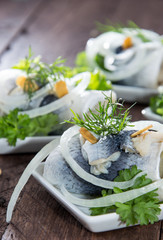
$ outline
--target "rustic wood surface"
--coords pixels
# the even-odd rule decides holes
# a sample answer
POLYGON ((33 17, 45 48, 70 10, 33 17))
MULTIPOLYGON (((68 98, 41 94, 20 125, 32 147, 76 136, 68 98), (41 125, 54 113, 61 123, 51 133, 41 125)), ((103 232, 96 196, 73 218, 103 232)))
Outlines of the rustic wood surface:
MULTIPOLYGON (((143 28, 151 29, 163 35, 163 0, 85 0, 81 1, 73 0, 34 0, 18 1, 0 0, 0 69, 11 67, 27 54, 29 45, 31 45, 34 52, 43 56, 43 61, 52 62, 56 57, 61 56, 67 59, 67 63, 72 66, 77 52, 84 50, 85 44, 88 38, 96 35, 95 21, 99 21, 104 23, 106 19, 116 22, 126 23, 127 20, 133 20, 143 28)), ((33 177, 31 177, 22 192, 16 205, 12 220, 10 224, 5 223, 6 208, 12 192, 20 176, 28 163, 35 154, 0 155, 0 167, 2 171, 0 178, 0 237, 4 240, 13 239, 18 240, 59 239, 91 239, 124 240, 128 239, 137 240, 163 240, 163 229, 161 221, 152 225, 131 227, 102 233, 92 233, 87 230, 72 216, 52 197, 47 192, 33 177)), ((143 118, 140 112, 145 106, 138 104, 131 111, 134 120, 139 120, 143 118)))

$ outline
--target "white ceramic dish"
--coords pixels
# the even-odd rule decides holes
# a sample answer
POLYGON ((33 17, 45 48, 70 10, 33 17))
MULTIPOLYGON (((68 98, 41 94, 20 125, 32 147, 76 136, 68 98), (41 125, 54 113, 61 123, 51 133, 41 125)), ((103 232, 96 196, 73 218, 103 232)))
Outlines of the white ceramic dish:
POLYGON ((0 141, 0 154, 7 154, 22 153, 26 153, 31 152, 35 153, 37 152, 44 146, 51 141, 56 138, 58 138, 61 136, 46 136, 41 137, 37 136, 39 137, 27 137, 23 140, 17 140, 16 146, 9 146, 7 140, 5 138, 1 138, 0 141))
MULTIPOLYGON (((43 185, 50 194, 65 208, 85 227, 89 230, 93 232, 102 232, 126 227, 126 225, 125 224, 121 224, 119 220, 119 216, 115 213, 106 214, 104 215, 95 216, 91 216, 90 217, 88 208, 81 208, 69 202, 62 194, 62 193, 46 180, 43 176, 43 170, 44 164, 40 164, 39 166, 33 173, 34 178, 42 185, 43 185)), ((161 204, 161 213, 159 216, 159 220, 163 219, 163 204, 161 204)))
POLYGON ((159 116, 161 115, 156 114, 151 111, 150 107, 148 107, 142 110, 142 114, 146 119, 158 121, 158 122, 163 123, 163 117, 159 116))
POLYGON ((145 88, 139 87, 135 87, 124 85, 113 84, 113 89, 116 93, 118 98, 121 98, 127 101, 131 102, 148 103, 149 103, 150 97, 158 94, 158 90, 156 89, 145 88))

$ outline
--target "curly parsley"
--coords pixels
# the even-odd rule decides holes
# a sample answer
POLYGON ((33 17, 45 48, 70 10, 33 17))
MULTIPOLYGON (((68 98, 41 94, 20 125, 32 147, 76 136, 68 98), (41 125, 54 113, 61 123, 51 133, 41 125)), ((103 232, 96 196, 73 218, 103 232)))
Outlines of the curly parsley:
POLYGON ((150 100, 150 107, 153 112, 157 114, 162 116, 163 118, 163 94, 159 94, 159 95, 151 97, 150 100))
MULTIPOLYGON (((157 189, 150 192, 132 200, 125 203, 121 203, 117 202, 113 206, 109 207, 91 208, 91 214, 92 216, 115 212, 120 215, 120 219, 121 221, 126 223, 127 226, 136 224, 145 225, 159 221, 158 220, 158 215, 159 215, 161 211, 159 203, 158 195, 156 192, 157 189)), ((122 190, 118 188, 117 187, 112 190, 104 190, 102 191, 102 195, 103 197, 111 194, 124 192, 125 191, 134 189, 142 187, 147 185, 151 183, 153 181, 145 176, 147 175, 144 175, 136 179, 135 184, 131 187, 125 190, 122 190)), ((119 172, 119 176, 114 179, 115 183, 117 181, 126 181, 131 179, 138 173, 142 170, 138 170, 136 166, 134 166, 130 169, 126 169, 119 172)))
POLYGON ((6 138, 9 144, 9 145, 14 146, 16 145, 17 139, 19 139, 23 140, 28 136, 44 136, 49 135, 47 134, 55 129, 55 125, 58 124, 58 116, 52 113, 47 114, 47 115, 36 117, 32 119, 31 120, 27 114, 19 114, 19 110, 18 109, 14 109, 7 115, 0 117, 0 138, 6 138))

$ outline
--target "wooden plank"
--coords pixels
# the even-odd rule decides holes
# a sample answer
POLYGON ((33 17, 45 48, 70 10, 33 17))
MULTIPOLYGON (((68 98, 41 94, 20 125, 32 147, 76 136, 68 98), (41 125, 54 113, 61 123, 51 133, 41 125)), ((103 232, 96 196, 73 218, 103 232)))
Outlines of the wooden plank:
POLYGON ((4 239, 11 233, 16 236, 18 233, 20 239, 38 239, 56 239, 73 239, 71 240, 82 239, 84 236, 84 239, 100 239, 117 240, 115 239, 123 240, 130 239, 137 240, 139 235, 139 240, 159 240, 159 231, 161 224, 160 222, 153 225, 142 226, 138 226, 126 228, 114 231, 99 233, 92 233, 82 227, 80 223, 74 219, 72 215, 70 214, 45 191, 34 179, 30 179, 27 185, 32 188, 31 195, 24 190, 22 196, 18 202, 16 208, 14 212, 12 221, 11 223, 5 232, 3 239, 4 239), (73 227, 73 235, 72 232, 72 225, 73 227))
MULTIPOLYGON (((13 187, 14 187, 18 180, 21 174, 26 166, 28 161, 31 160, 31 155, 26 155, 23 157, 27 160, 24 162, 22 164, 20 160, 19 164, 15 165, 15 163, 13 164, 14 166, 10 168, 5 169, 5 164, 1 167, 2 171, 2 175, 0 177, 1 181, 0 182, 0 191, 1 193, 7 189, 9 189, 13 187)), ((21 158, 20 159, 21 161, 21 158)))
POLYGON ((2 240, 12 240, 10 239, 15 240, 19 239, 23 240, 27 240, 26 239, 20 232, 19 234, 19 230, 11 225, 10 224, 7 228, 7 230, 3 236, 2 235, 2 240))
MULTIPOLYGON (((2 170, 2 174, 0 177, 0 201, 3 200, 4 200, 4 204, 2 205, 0 205, 0 237, 1 237, 5 230, 7 226, 6 219, 6 215, 7 205, 9 201, 11 195, 14 189, 14 188, 18 181, 23 171, 30 160, 32 159, 33 155, 34 154, 25 154, 27 155, 21 154, 17 154, 19 155, 10 155, 0 156, 0 167, 2 170)), ((10 231, 6 234, 10 234, 9 235, 7 239, 10 239, 9 236, 11 237, 11 231, 9 230, 10 231)))
MULTIPOLYGON (((0 167, 2 170, 6 169, 11 168, 20 164, 28 162, 34 155, 35 154, 30 154, 30 153, 28 154, 22 154, 6 155, 0 155, 0 167)), ((2 173, 3 175, 3 172, 2 173)))
MULTIPOLYGON (((79 5, 79 1, 71 0, 72 1, 65 0, 63 5, 62 1, 56 0, 54 1, 46 1, 47 4, 40 9, 39 13, 35 13, 35 21, 27 24, 25 28, 27 29, 27 34, 21 35, 12 44, 12 49, 8 50, 3 56, 2 55, 0 68, 2 69, 13 66, 17 61, 27 55, 29 45, 31 45, 34 52, 43 56, 43 60, 48 62, 52 62, 59 56, 66 58, 69 65, 73 64, 77 52, 84 50, 86 42, 95 27, 95 21, 103 21, 109 15, 111 18, 116 12, 117 7, 114 3, 114 0, 110 0, 108 5, 105 0, 100 1, 98 0, 81 1, 79 5), (91 7, 94 5, 98 6, 95 8, 91 7), (102 10, 104 14, 99 14, 102 10)), ((117 0, 117 4, 118 2, 121 0, 117 0)))
MULTIPOLYGON (((134 121, 145 120, 144 116, 141 114, 141 111, 147 106, 143 104, 137 104, 131 108, 129 112, 130 112, 130 114, 132 117, 132 119, 130 120, 134 121)), ((126 103, 128 102, 124 103, 124 105, 126 109, 131 107, 133 105, 130 103, 126 103)))
POLYGON ((158 240, 163 240, 163 220, 161 223, 160 235, 160 239, 158 240))
POLYGON ((116 16, 114 17, 114 21, 116 22, 127 23, 128 20, 131 20, 135 22, 138 26, 158 32, 159 34, 163 34, 162 22, 163 18, 162 12, 163 6, 163 1, 158 0, 152 1, 154 0, 145 0, 141 1, 141 0, 136 1, 132 0, 124 0, 120 1, 118 10, 116 16))
POLYGON ((74 61, 76 54, 84 49, 87 40, 95 29, 95 21, 105 22, 107 18, 114 22, 126 23, 126 21, 131 19, 136 22, 139 26, 152 29, 157 32, 162 33, 161 21, 163 20, 162 14, 163 2, 159 0, 154 1, 150 0, 150 1, 145 0, 141 2, 141 10, 144 14, 138 14, 140 10, 140 5, 135 1, 131 0, 120 0, 116 1, 116 6, 113 0, 109 0, 109 4, 104 0, 92 0, 79 2, 72 0, 70 1, 66 0, 63 5, 62 2, 58 0, 53 1, 47 0, 46 5, 40 8, 39 12, 35 13, 33 22, 29 22, 24 26, 27 30, 27 34, 20 34, 16 41, 12 43, 12 48, 2 56, 0 69, 2 69, 13 66, 19 59, 27 55, 29 45, 31 45, 35 54, 41 54, 44 60, 50 63, 58 56, 62 56, 68 59, 68 64, 72 65, 74 61), (98 7, 94 8, 93 9, 93 5, 98 7))
POLYGON ((7 49, 7 51, 10 47, 11 42, 16 36, 20 31, 24 32, 24 26, 26 22, 30 17, 30 16, 38 7, 41 2, 41 0, 37 0, 33 1, 32 0, 24 1, 15 1, 4 0, 0 1, 0 43, 1 41, 0 48, 0 54, 7 49))

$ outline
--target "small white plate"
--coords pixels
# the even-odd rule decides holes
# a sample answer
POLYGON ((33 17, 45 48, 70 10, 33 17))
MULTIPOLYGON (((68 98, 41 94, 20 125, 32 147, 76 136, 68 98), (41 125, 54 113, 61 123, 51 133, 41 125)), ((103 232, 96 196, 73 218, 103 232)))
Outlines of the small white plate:
POLYGON ((116 93, 118 98, 121 98, 127 101, 131 102, 148 103, 149 103, 150 97, 158 94, 158 90, 157 89, 153 89, 138 87, 127 86, 123 85, 119 85, 113 84, 113 89, 116 93))
POLYGON ((142 115, 147 119, 157 121, 161 123, 163 123, 163 117, 159 116, 161 115, 156 114, 153 112, 152 111, 150 108, 151 107, 148 107, 142 110, 142 115))
MULTIPOLYGON (((119 220, 119 216, 115 213, 111 213, 97 216, 91 216, 90 217, 88 208, 80 207, 77 206, 71 203, 63 196, 61 192, 46 180, 43 176, 43 171, 44 165, 43 163, 39 165, 39 166, 33 173, 34 178, 42 185, 43 185, 52 196, 65 208, 85 227, 89 230, 93 232, 101 232, 108 231, 116 229, 118 229, 126 227, 126 225, 121 223, 119 220)), ((159 216, 159 220, 163 219, 163 204, 161 204, 161 213, 159 216)))
POLYGON ((29 152, 34 153, 38 152, 41 148, 51 141, 56 138, 58 138, 61 136, 45 136, 41 137, 39 136, 37 137, 27 137, 23 140, 18 139, 16 145, 17 146, 9 146, 9 145, 6 138, 1 138, 0 141, 0 154, 6 154, 23 153, 27 153, 29 152))

